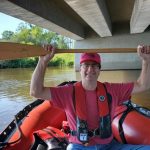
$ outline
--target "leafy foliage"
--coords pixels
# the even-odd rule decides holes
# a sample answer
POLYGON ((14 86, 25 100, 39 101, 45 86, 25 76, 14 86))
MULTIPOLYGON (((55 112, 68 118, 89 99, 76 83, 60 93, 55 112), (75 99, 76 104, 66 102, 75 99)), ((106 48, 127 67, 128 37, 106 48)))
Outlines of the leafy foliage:
POLYGON ((14 33, 15 32, 9 31, 4 31, 2 34, 2 39, 5 40, 9 40, 13 37, 14 33))
MULTIPOLYGON (((57 33, 49 31, 40 27, 26 23, 22 23, 18 25, 18 26, 15 33, 11 31, 5 31, 2 33, 2 37, 1 41, 9 41, 19 43, 35 45, 39 45, 51 43, 55 43, 56 46, 61 49, 62 48, 66 49, 69 48, 68 43, 71 39, 65 37, 57 34, 57 33)), ((0 68, 5 68, 10 67, 8 68, 27 67, 35 67, 36 63, 37 65, 38 58, 36 57, 34 58, 29 58, 13 60, 5 61, 0 61, 0 68)), ((65 66, 73 66, 74 62, 74 54, 60 54, 56 56, 55 56, 53 60, 51 62, 50 60, 49 66, 60 66, 64 65, 65 66)))

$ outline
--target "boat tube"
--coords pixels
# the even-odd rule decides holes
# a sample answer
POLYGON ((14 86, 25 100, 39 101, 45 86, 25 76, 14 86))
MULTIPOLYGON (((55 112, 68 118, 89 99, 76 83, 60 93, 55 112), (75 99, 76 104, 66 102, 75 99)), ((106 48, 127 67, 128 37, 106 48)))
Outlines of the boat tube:
POLYGON ((120 106, 116 109, 115 116, 112 123, 112 129, 114 137, 120 142, 123 143, 136 144, 140 144, 149 145, 150 143, 150 110, 147 108, 142 107, 133 103, 130 102, 132 101, 127 101, 127 102, 120 106))

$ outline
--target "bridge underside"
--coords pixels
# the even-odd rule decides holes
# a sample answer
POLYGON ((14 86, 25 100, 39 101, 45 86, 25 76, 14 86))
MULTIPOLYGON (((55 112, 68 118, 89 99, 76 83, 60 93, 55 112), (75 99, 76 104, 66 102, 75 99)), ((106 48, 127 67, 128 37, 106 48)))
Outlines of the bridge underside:
MULTIPOLYGON (((148 0, 1 0, 0 7, 0 12, 1 12, 39 26, 58 33, 65 36, 75 40, 75 48, 117 48, 126 47, 128 48, 137 47, 138 44, 149 44, 150 34, 150 30, 149 26, 150 22, 150 1, 148 0)), ((133 63, 134 65, 130 68, 141 68, 138 62, 133 59, 133 63)), ((118 55, 114 54, 112 56, 120 62, 118 55)), ((122 66, 118 67, 116 65, 116 69, 123 68, 127 68, 122 66)), ((106 59, 107 55, 104 55, 104 61, 108 62, 106 59)), ((76 64, 78 64, 78 56, 76 56, 76 64)), ((130 62, 132 57, 131 58, 126 54, 130 62)), ((107 60, 111 60, 110 58, 107 60)))

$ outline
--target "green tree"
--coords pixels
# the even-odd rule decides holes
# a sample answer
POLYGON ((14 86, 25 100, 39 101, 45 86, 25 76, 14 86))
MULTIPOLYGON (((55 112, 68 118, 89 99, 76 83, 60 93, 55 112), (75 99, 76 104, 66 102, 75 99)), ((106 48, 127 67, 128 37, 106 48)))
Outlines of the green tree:
POLYGON ((5 40, 11 40, 12 36, 13 38, 14 32, 10 31, 4 31, 2 34, 2 39, 5 40))
POLYGON ((65 37, 60 35, 57 42, 58 42, 57 46, 58 44, 58 48, 68 48, 68 45, 65 43, 67 43, 65 37))

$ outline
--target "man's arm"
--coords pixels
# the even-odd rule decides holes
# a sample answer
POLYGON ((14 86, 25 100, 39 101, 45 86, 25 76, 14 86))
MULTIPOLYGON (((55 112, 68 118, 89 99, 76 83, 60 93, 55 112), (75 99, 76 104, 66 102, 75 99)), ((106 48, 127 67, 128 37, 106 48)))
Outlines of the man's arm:
POLYGON ((140 92, 142 92, 149 89, 150 87, 150 46, 138 46, 137 51, 138 54, 142 60, 142 68, 141 73, 138 79, 134 84, 134 88, 133 89, 132 94, 140 92))
POLYGON ((40 56, 39 59, 38 63, 33 73, 31 80, 30 91, 30 95, 34 97, 46 100, 52 99, 51 98, 50 88, 46 87, 44 87, 44 78, 47 65, 50 59, 51 60, 54 56, 55 52, 55 48, 50 45, 46 45, 45 47, 44 45, 45 50, 52 52, 44 56, 40 56))

